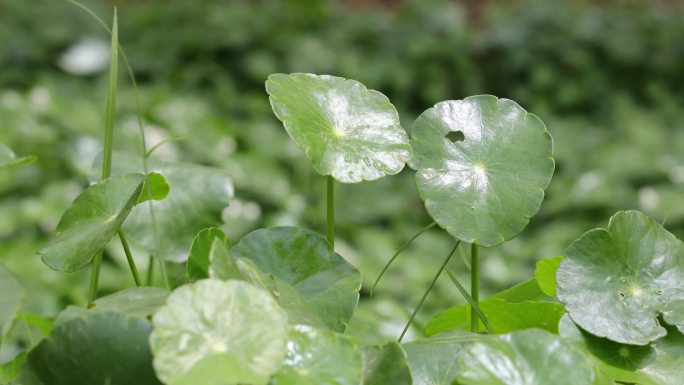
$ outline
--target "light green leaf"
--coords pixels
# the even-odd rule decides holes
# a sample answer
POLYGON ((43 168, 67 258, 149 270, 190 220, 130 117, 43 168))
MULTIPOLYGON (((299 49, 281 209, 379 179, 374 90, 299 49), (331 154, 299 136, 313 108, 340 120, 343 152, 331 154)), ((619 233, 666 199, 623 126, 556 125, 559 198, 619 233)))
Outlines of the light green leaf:
POLYGON ((567 316, 561 320, 559 327, 560 336, 591 354, 596 367, 615 380, 628 383, 637 383, 643 385, 678 385, 684 377, 684 335, 675 328, 669 325, 665 326, 668 332, 667 336, 645 346, 621 344, 607 339, 595 336, 581 329, 567 316))
POLYGON ((194 283, 180 287, 169 295, 166 306, 162 307, 153 317, 154 329, 150 337, 150 345, 154 355, 154 367, 159 378, 169 385, 191 384, 196 385, 248 383, 255 385, 266 384, 270 376, 279 369, 287 351, 288 328, 286 315, 278 306, 275 300, 265 291, 245 282, 237 281, 201 280, 194 283))
POLYGON ((504 300, 511 303, 517 303, 527 301, 532 301, 546 299, 547 297, 540 288, 539 284, 535 278, 531 278, 511 287, 501 291, 488 298, 496 298, 504 300))
POLYGON ((409 165, 417 171, 416 184, 428 212, 437 223, 455 237, 465 242, 488 246, 497 245, 516 236, 527 226, 529 219, 537 213, 554 170, 552 138, 542 122, 535 116, 528 113, 513 101, 486 95, 468 97, 461 101, 444 101, 425 111, 413 124, 411 144, 414 150, 414 156, 409 165))
POLYGON ((169 192, 169 186, 164 176, 156 172, 152 172, 147 174, 144 181, 142 192, 138 200, 137 204, 150 200, 161 200, 165 199, 169 192))
POLYGON ((539 261, 536 263, 535 277, 542 291, 549 297, 556 297, 556 274, 561 262, 563 259, 562 255, 552 258, 546 258, 539 261))
POLYGON ((33 163, 37 160, 37 156, 33 155, 18 158, 11 149, 7 147, 0 143, 0 169, 7 167, 11 167, 16 166, 33 163))
POLYGON ((21 304, 25 294, 24 290, 11 272, 0 263, 0 344, 9 330, 16 316, 21 308, 21 304))
POLYGON ((363 359, 363 385, 384 385, 388 384, 397 385, 412 385, 412 379, 410 369, 408 365, 407 356, 400 344, 394 342, 390 342, 383 345, 368 346, 362 349, 361 352, 363 359))
POLYGON ((96 300, 90 311, 108 311, 121 313, 130 316, 147 317, 152 315, 165 304, 168 293, 166 290, 155 287, 136 287, 123 290, 107 296, 102 297, 96 300))
MULTIPOLYGON (((491 298, 480 302, 480 308, 488 320, 493 331, 497 334, 501 334, 523 329, 538 328, 557 334, 557 324, 565 312, 562 305, 557 303, 537 301, 528 301, 517 303, 511 303, 498 298, 491 298)), ((457 330, 468 330, 470 326, 470 310, 468 306, 456 306, 440 313, 433 318, 426 327, 426 334, 431 335, 457 330)), ((480 320, 481 329, 484 330, 484 326, 480 320)))
POLYGON ((335 253, 329 243, 319 235, 310 231, 291 227, 275 227, 257 230, 247 235, 231 249, 233 256, 237 258, 241 257, 250 259, 265 273, 280 279, 298 290, 313 306, 324 323, 333 330, 340 332, 344 330, 358 302, 362 275, 339 255, 335 253))
POLYGON ((144 176, 140 174, 117 175, 92 185, 80 194, 62 216, 56 230, 56 237, 51 240, 46 247, 39 251, 42 257, 43 262, 53 269, 73 272, 88 264, 97 253, 102 250, 115 234, 132 209, 141 194, 144 176))
POLYGON ((28 356, 28 352, 25 351, 20 353, 11 360, 0 365, 0 384, 12 384, 12 381, 16 379, 20 376, 22 368, 28 356))
POLYGON ((145 385, 160 384, 156 377, 152 368, 152 358, 148 344, 148 338, 151 328, 149 321, 139 317, 128 317, 122 314, 107 312, 90 312, 81 317, 76 318, 68 322, 56 324, 51 336, 30 352, 27 362, 28 369, 45 384, 56 385, 95 384, 126 385, 145 385))
POLYGON ((607 229, 595 229, 587 232, 569 246, 557 273, 558 297, 575 323, 592 334, 625 344, 645 345, 666 335, 666 329, 656 320, 660 313, 665 321, 678 327, 680 331, 684 329, 684 250, 684 244, 651 218, 637 211, 625 211, 616 213, 611 219, 607 229))
POLYGON ((403 346, 408 358, 408 362, 411 370, 414 385, 450 385, 454 382, 459 371, 457 359, 458 353, 466 343, 472 341, 472 336, 467 336, 464 341, 447 343, 431 341, 431 339, 425 339, 405 344, 403 346))
POLYGON ((393 175, 400 172, 411 155, 411 150, 406 133, 400 125, 399 117, 394 107, 383 94, 367 88, 357 81, 333 76, 296 73, 292 74, 274 74, 269 76, 266 85, 274 113, 283 123, 287 132, 297 145, 304 150, 315 171, 323 175, 331 175, 340 182, 351 183, 377 179, 385 175, 393 175))
POLYGON ((457 376, 460 385, 591 385, 594 380, 594 372, 587 359, 570 345, 558 337, 538 329, 530 329, 499 336, 492 336, 481 340, 465 347, 459 354, 459 365, 461 369, 457 376))
POLYGON ((195 237, 191 247, 186 269, 189 280, 192 282, 209 277, 210 254, 214 240, 218 239, 223 244, 224 248, 230 248, 231 244, 221 229, 215 227, 212 227, 201 230, 195 237))
POLYGON ((290 330, 287 352, 282 368, 273 376, 270 385, 360 385, 362 378, 362 369, 363 365, 361 355, 355 342, 348 337, 337 333, 325 330, 318 330, 309 326, 297 325, 290 330))

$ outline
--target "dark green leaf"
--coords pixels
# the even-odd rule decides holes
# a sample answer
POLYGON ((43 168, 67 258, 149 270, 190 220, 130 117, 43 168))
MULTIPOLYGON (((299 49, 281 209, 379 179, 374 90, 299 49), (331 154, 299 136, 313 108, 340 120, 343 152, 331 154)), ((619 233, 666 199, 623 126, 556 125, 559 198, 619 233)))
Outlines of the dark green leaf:
POLYGON ((290 331, 287 352, 282 368, 272 377, 270 385, 360 385, 362 378, 362 359, 356 343, 348 337, 328 330, 318 330, 309 326, 295 326, 290 331))
POLYGON ((274 113, 283 123, 289 135, 300 148, 304 149, 315 171, 323 175, 330 175, 344 183, 352 183, 375 179, 400 172, 411 155, 411 150, 406 133, 400 125, 399 117, 394 107, 383 94, 367 88, 357 81, 331 76, 297 73, 293 74, 274 74, 269 76, 266 85, 274 113))
POLYGON ((257 385, 266 384, 269 378, 281 365, 287 349, 288 328, 286 315, 278 306, 275 300, 265 291, 245 282, 237 281, 202 280, 180 287, 170 294, 165 305, 153 317, 154 329, 150 338, 150 345, 154 355, 154 367, 160 379, 170 385, 191 384, 195 385, 247 383, 257 385))
POLYGON ((95 384, 126 385, 143 385, 160 384, 156 377, 152 368, 152 358, 148 344, 148 338, 151 328, 150 322, 143 318, 126 316, 121 314, 106 312, 89 312, 87 315, 56 325, 51 336, 39 344, 29 355, 27 363, 29 370, 45 384, 56 385, 95 384))
POLYGON ((361 350, 364 364, 363 369, 363 385, 384 385, 388 384, 397 385, 412 385, 412 379, 410 369, 408 365, 407 356, 400 344, 393 342, 382 345, 378 345, 366 347, 361 350))
POLYGON ((577 327, 567 315, 560 321, 559 332, 563 338, 591 354, 596 367, 612 379, 627 383, 636 383, 642 385, 680 385, 684 374, 684 336, 674 327, 666 325, 668 335, 646 346, 628 345, 614 342, 607 339, 595 336, 577 327))
POLYGON ((612 217, 607 229, 596 229, 589 231, 570 245, 557 272, 558 296, 574 322, 592 334, 626 344, 645 345, 666 335, 666 330, 657 320, 658 314, 662 314, 665 321, 684 330, 684 248, 684 244, 655 221, 638 211, 619 212, 612 217))
POLYGON ((554 170, 552 138, 542 122, 535 116, 528 113, 513 101, 484 95, 470 97, 460 101, 442 101, 424 112, 413 125, 411 144, 414 150, 414 157, 408 164, 417 171, 416 184, 428 212, 437 223, 455 237, 465 242, 488 246, 494 246, 514 237, 524 229, 532 216, 537 213, 554 170), (460 132, 464 138, 452 138, 460 132))
POLYGON ((333 330, 343 332, 359 299, 359 291, 361 284, 361 274, 339 255, 335 253, 329 243, 322 237, 310 231, 291 227, 275 227, 257 230, 247 235, 231 249, 233 256, 247 258, 251 260, 265 273, 280 279, 298 290, 313 306, 324 323, 333 330))
POLYGON ((461 369, 458 374, 459 385, 591 385, 594 380, 594 373, 587 359, 570 345, 558 337, 538 329, 530 329, 499 336, 492 336, 466 346, 459 354, 459 365, 461 369))
POLYGON ((51 240, 46 247, 39 251, 45 264, 56 270, 74 271, 88 264, 97 253, 102 250, 115 234, 128 215, 140 196, 144 177, 140 174, 117 175, 92 185, 80 194, 62 216, 56 230, 56 237, 51 240))

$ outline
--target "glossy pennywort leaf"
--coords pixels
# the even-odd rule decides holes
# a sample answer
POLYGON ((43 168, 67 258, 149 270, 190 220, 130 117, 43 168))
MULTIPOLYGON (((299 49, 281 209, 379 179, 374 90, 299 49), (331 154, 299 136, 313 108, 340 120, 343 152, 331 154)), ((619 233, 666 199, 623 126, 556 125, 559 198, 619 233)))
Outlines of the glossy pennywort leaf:
POLYGON ((473 96, 460 101, 450 101, 440 102, 420 115, 413 125, 411 143, 415 154, 409 165, 416 170, 416 185, 428 212, 437 223, 455 237, 465 242, 474 243, 484 246, 494 246, 514 237, 524 229, 532 216, 537 213, 554 170, 552 138, 542 122, 534 115, 528 113, 513 101, 492 96, 473 96))
POLYGON ((558 337, 538 329, 530 329, 499 336, 492 336, 466 346, 459 354, 459 362, 460 370, 458 374, 459 384, 469 385, 591 385, 594 380, 594 372, 585 356, 558 337))
POLYGON ((146 317, 152 316, 155 312, 165 304, 168 293, 165 289, 154 287, 132 287, 100 298, 95 301, 90 311, 106 311, 122 313, 129 316, 146 317))
POLYGON ((283 123, 288 133, 298 146, 304 150, 315 171, 323 175, 331 175, 340 182, 351 183, 377 179, 385 175, 392 175, 400 172, 411 155, 411 150, 406 133, 400 125, 399 117, 394 107, 384 95, 374 90, 370 90, 357 81, 333 76, 295 73, 291 74, 274 74, 269 76, 266 85, 274 113, 283 123))
POLYGON ((287 318, 274 299, 265 291, 245 282, 237 281, 201 280, 194 283, 180 287, 169 295, 166 306, 162 307, 153 317, 154 330, 150 337, 150 344, 154 357, 154 367, 160 379, 170 385, 193 384, 197 385, 247 383, 257 385, 266 384, 270 376, 279 369, 286 354, 288 333, 287 318))
POLYGON ((684 244, 651 218, 638 211, 624 211, 616 214, 611 218, 607 229, 595 229, 587 232, 569 246, 557 273, 557 287, 558 297, 565 306, 572 320, 585 330, 595 335, 626 344, 644 345, 666 335, 666 329, 656 320, 660 313, 666 322, 684 330, 684 244))
POLYGON ((56 237, 51 240, 46 247, 39 251, 45 264, 56 270, 74 271, 88 264, 97 253, 102 250, 115 234, 135 205, 141 193, 144 177, 140 174, 125 174, 114 176, 92 185, 80 194, 62 216, 56 230, 56 237))
POLYGON ((329 243, 319 235, 313 232, 293 227, 276 227, 252 231, 230 250, 234 257, 250 259, 260 270, 281 280, 295 288, 308 300, 328 327, 336 331, 343 332, 359 299, 359 291, 361 284, 361 275, 357 270, 333 250, 329 243))
POLYGON ((431 339, 427 339, 411 342, 403 345, 405 352, 407 353, 408 361, 411 371, 414 385, 452 385, 454 382, 459 371, 457 356, 466 343, 473 341, 469 335, 463 341, 447 343, 442 341, 431 341, 431 339))
POLYGON ((362 378, 362 358, 355 342, 348 337, 337 333, 325 330, 318 330, 309 326, 295 326, 290 330, 288 342, 287 354, 282 367, 272 378, 270 385, 360 385, 362 378))
POLYGON ((148 338, 151 328, 150 322, 144 318, 136 317, 128 317, 122 314, 109 312, 86 312, 82 315, 67 322, 57 324, 50 337, 39 344, 29 355, 27 362, 28 370, 44 384, 57 385, 92 384, 131 385, 155 385, 160 384, 156 377, 152 368, 152 357, 148 343, 148 338))

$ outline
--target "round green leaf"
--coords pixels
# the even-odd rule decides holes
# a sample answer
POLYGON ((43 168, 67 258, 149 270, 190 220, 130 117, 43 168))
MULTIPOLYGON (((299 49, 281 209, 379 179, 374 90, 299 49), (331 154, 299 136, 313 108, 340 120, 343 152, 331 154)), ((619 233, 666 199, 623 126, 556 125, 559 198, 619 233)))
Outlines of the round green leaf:
POLYGON ((562 255, 552 258, 546 258, 539 261, 536 263, 535 277, 543 293, 550 297, 556 297, 556 274, 561 262, 563 259, 562 255))
POLYGON ((458 375, 459 384, 466 385, 591 385, 594 380, 594 372, 587 359, 570 345, 556 336, 538 329, 530 329, 499 336, 486 338, 465 347, 459 354, 459 365, 461 369, 458 375))
POLYGON ((561 319, 559 330, 561 337, 590 353, 596 368, 612 379, 627 383, 636 383, 642 385, 679 385, 684 377, 684 336, 673 327, 668 325, 664 326, 668 329, 668 335, 646 346, 621 344, 604 338, 595 336, 581 329, 567 316, 561 319))
POLYGON ((428 212, 437 223, 455 237, 465 242, 476 243, 485 246, 494 246, 514 237, 524 229, 532 216, 536 215, 544 196, 544 190, 550 181, 554 170, 552 138, 542 122, 534 115, 528 113, 513 101, 492 96, 473 96, 460 101, 444 101, 425 111, 413 124, 411 144, 414 150, 414 156, 409 165, 416 170, 416 185, 428 212))
POLYGON ((3 338, 7 333, 21 307, 21 304, 25 293, 13 274, 6 268, 0 264, 0 342, 2 342, 3 338))
POLYGON ((309 326, 297 325, 290 330, 287 352, 282 368, 273 376, 270 385, 360 385, 362 378, 362 359, 355 342, 348 337, 337 333, 325 330, 318 330, 309 326))
POLYGON ((331 175, 340 182, 351 183, 377 179, 385 175, 394 175, 401 171, 412 153, 406 133, 400 125, 399 117, 394 107, 384 95, 374 90, 369 90, 358 81, 332 76, 295 73, 291 74, 274 74, 269 76, 266 85, 274 113, 283 123, 287 132, 297 145, 304 150, 315 171, 323 175, 331 175))
POLYGON ((250 233, 231 249, 233 256, 237 258, 243 257, 251 260, 265 273, 278 278, 295 288, 313 305, 321 319, 333 330, 343 332, 358 302, 361 283, 361 275, 357 270, 339 255, 335 253, 330 245, 324 238, 313 232, 293 227, 275 227, 267 229, 261 229, 250 233))
POLYGON ((573 321, 592 334, 625 344, 644 345, 666 335, 666 330, 656 319, 661 313, 664 320, 684 330, 684 244, 651 218, 637 211, 624 211, 616 214, 611 218, 607 229, 595 229, 587 232, 569 246, 557 273, 557 294, 573 321))
POLYGON ((56 385, 95 384, 126 385, 147 385, 160 384, 156 377, 152 368, 152 357, 148 344, 148 338, 151 328, 149 321, 139 317, 128 317, 122 314, 107 312, 87 312, 82 316, 57 325, 48 339, 44 340, 30 353, 27 361, 28 369, 45 384, 56 385))
POLYGON ((361 351, 363 359, 363 385, 384 385, 388 384, 397 385, 412 385, 412 379, 410 369, 408 365, 407 356, 401 345, 396 342, 390 342, 383 345, 369 346, 362 349, 361 351))
POLYGON ((202 280, 180 287, 169 295, 166 306, 162 307, 153 317, 154 330, 149 338, 154 357, 154 367, 160 379, 170 385, 192 384, 197 385, 247 383, 255 385, 266 384, 269 378, 281 365, 286 352, 288 328, 286 315, 268 293, 250 284, 239 281, 202 280))
POLYGON ((195 237, 191 247, 186 269, 189 280, 192 282, 209 277, 210 254, 214 240, 218 239, 223 244, 225 248, 230 248, 231 244, 221 229, 215 227, 212 227, 201 230, 195 237))
POLYGON ((56 270, 74 271, 88 264, 97 253, 102 250, 115 234, 130 212, 141 194, 144 176, 140 174, 117 175, 92 185, 80 194, 62 216, 56 230, 56 237, 51 240, 46 247, 39 251, 45 264, 56 270))

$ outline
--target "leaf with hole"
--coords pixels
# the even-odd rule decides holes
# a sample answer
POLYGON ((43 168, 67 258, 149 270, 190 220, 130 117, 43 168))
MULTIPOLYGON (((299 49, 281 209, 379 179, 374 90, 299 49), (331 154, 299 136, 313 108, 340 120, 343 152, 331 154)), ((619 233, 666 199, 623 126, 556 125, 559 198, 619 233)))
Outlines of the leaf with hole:
POLYGON ((684 244, 654 220, 639 211, 624 211, 616 213, 610 220, 607 229, 595 229, 587 232, 569 246, 557 273, 557 294, 573 321, 592 334, 626 344, 645 345, 666 335, 666 330, 657 319, 660 313, 666 322, 684 330, 684 244))
POLYGON ((36 161, 37 157, 33 155, 22 157, 17 157, 13 151, 9 148, 0 143, 0 169, 7 167, 19 166, 20 165, 30 164, 36 161))
POLYGON ((530 329, 499 336, 490 336, 467 346, 459 352, 459 365, 461 369, 458 374, 458 383, 464 385, 591 385, 594 380, 594 373, 587 358, 573 347, 556 336, 538 329, 530 329))
POLYGON ((201 280, 174 290, 169 296, 166 304, 153 317, 154 329, 150 337, 150 344, 154 357, 154 367, 159 378, 168 385, 192 384, 197 385, 247 383, 257 385, 264 385, 281 366, 287 350, 288 326, 286 316, 269 293, 248 283, 239 281, 201 280))
POLYGON ((323 175, 331 175, 342 183, 356 183, 365 180, 374 180, 386 175, 393 175, 400 172, 412 154, 407 135, 401 126, 397 112, 386 96, 374 90, 370 90, 357 81, 333 76, 295 73, 291 74, 274 74, 269 76, 266 85, 274 113, 283 123, 287 132, 297 145, 304 150, 315 171, 323 175))
POLYGON ((57 226, 55 237, 42 249, 38 253, 42 255, 43 262, 53 269, 70 272, 75 271, 89 263, 97 253, 101 251, 116 233, 135 205, 141 193, 144 177, 140 174, 124 174, 114 176, 92 185, 80 194, 62 216, 57 226))
POLYGON ((235 258, 246 258, 252 260, 261 271, 280 279, 298 290, 315 308, 319 316, 330 329, 341 332, 344 330, 358 302, 361 283, 361 274, 342 257, 334 252, 330 244, 319 235, 310 231, 292 227, 275 227, 252 231, 230 250, 235 258))
POLYGON ((416 170, 416 185, 428 212, 437 223, 455 237, 465 242, 488 246, 495 246, 516 236, 527 226, 529 219, 537 213, 554 170, 552 138, 541 121, 510 100, 483 95, 470 97, 460 101, 444 101, 425 111, 413 124, 411 143, 415 154, 409 165, 416 170))
POLYGON ((398 385, 411 385, 412 381, 411 372, 409 367, 406 353, 398 342, 393 341, 382 345, 377 345, 365 347, 360 350, 363 358, 363 385, 383 385, 387 384, 398 385))
POLYGON ((667 336, 645 346, 621 344, 604 338, 595 336, 579 328, 569 317, 565 316, 561 319, 559 330, 561 337, 590 354, 596 368, 612 379, 626 383, 636 383, 642 385, 679 385, 684 377, 684 336, 673 327, 666 324, 667 336))
POLYGON ((363 364, 362 358, 355 341, 348 337, 328 330, 318 330, 309 326, 297 325, 290 330, 288 342, 287 355, 284 360, 282 368, 273 377, 269 385, 361 385, 363 364))
POLYGON ((95 384, 126 385, 151 385, 160 384, 155 375, 152 366, 152 356, 147 341, 152 327, 149 321, 140 317, 128 317, 122 314, 109 312, 87 312, 82 316, 56 325, 50 337, 42 342, 30 352, 26 365, 28 370, 45 384, 56 385, 95 384))

